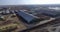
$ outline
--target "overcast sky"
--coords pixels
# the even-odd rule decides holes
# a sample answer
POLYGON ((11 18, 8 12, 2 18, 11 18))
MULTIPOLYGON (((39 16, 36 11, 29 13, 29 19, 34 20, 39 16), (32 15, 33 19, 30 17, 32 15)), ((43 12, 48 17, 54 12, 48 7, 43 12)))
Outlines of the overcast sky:
POLYGON ((25 5, 36 4, 60 4, 60 0, 0 0, 0 5, 25 5))

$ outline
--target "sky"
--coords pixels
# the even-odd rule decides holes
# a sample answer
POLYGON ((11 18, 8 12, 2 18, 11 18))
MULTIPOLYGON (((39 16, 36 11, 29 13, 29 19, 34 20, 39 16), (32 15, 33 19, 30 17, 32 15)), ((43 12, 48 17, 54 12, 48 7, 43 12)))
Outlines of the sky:
POLYGON ((0 5, 26 5, 37 4, 60 4, 60 0, 0 0, 0 5))

